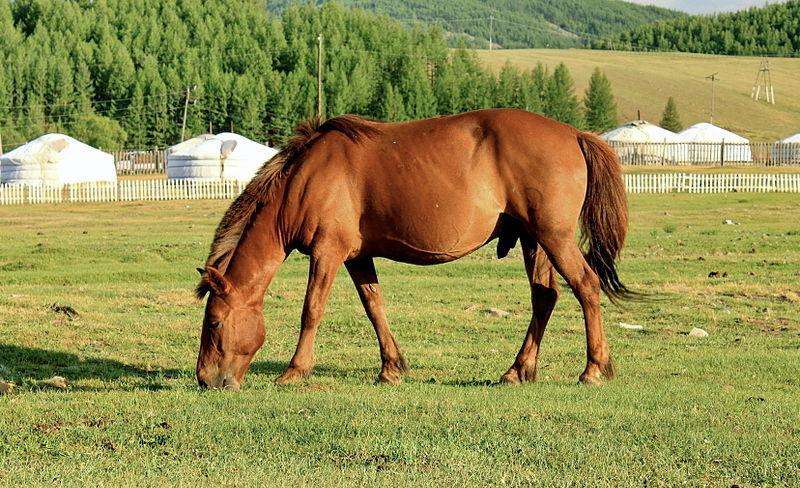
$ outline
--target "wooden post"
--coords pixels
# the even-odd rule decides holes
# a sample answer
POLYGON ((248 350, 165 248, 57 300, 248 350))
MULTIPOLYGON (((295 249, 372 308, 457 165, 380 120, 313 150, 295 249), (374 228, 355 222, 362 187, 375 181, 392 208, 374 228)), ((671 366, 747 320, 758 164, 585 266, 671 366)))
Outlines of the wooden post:
POLYGON ((318 36, 318 51, 317 70, 318 92, 317 116, 321 119, 324 119, 323 108, 323 37, 321 33, 318 36))

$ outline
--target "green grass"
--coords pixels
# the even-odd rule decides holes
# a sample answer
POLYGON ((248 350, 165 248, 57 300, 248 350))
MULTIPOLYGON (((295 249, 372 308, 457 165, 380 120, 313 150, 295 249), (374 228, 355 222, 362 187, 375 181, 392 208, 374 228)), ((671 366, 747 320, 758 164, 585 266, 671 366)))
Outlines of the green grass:
POLYGON ((800 58, 771 58, 770 62, 776 97, 776 106, 754 101, 749 97, 760 65, 760 59, 756 57, 722 56, 680 53, 646 53, 586 50, 539 50, 477 50, 477 55, 489 66, 499 70, 507 61, 526 69, 531 69, 540 61, 549 66, 551 70, 561 61, 567 65, 576 81, 577 94, 582 98, 592 72, 597 67, 604 71, 610 80, 618 103, 620 122, 626 122, 635 119, 639 110, 645 119, 657 124, 669 96, 675 97, 682 121, 686 127, 699 122, 708 122, 711 102, 711 88, 706 76, 718 71, 715 123, 747 137, 754 142, 772 142, 800 132, 800 98, 796 96, 800 88, 800 58))
POLYGON ((528 294, 518 251, 498 262, 490 248, 450 265, 423 268, 379 261, 392 327, 414 369, 400 387, 374 386, 379 363, 376 341, 347 277, 338 278, 317 343, 318 368, 301 386, 277 387, 271 383, 289 359, 296 339, 308 259, 294 254, 279 273, 266 300, 267 341, 241 393, 197 391, 193 377, 202 307, 190 295, 212 231, 227 202, 166 202, 99 205, 0 207, 0 378, 17 383, 17 393, 0 397, 0 485, 271 485, 276 486, 415 485, 780 486, 795 484, 800 476, 800 225, 796 195, 735 194, 635 196, 631 198, 632 225, 621 274, 634 288, 656 294, 662 299, 633 303, 620 310, 604 302, 604 314, 619 376, 600 389, 576 385, 584 360, 584 339, 579 308, 568 292, 560 302, 544 340, 539 383, 514 388, 492 385, 510 364, 521 341, 529 316, 528 294), (492 318, 467 309, 472 303, 510 310, 510 318, 492 318), (48 389, 39 383, 57 373, 71 382, 66 391, 48 389), (52 303, 72 306, 79 314, 73 321, 49 310, 52 303), (705 340, 686 336, 693 326, 711 333, 705 340), (623 330, 618 322, 643 324, 643 332, 623 330), (727 272, 726 278, 708 278, 710 271, 727 272))

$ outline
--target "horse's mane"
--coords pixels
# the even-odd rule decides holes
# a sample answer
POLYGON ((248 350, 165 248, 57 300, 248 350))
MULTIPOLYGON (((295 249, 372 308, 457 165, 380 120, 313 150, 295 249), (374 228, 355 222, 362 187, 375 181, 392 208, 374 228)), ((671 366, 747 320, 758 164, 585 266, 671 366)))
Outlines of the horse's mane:
MULTIPOLYGON (((370 124, 366 120, 354 115, 343 115, 323 122, 318 118, 310 119, 297 126, 293 136, 281 151, 263 165, 243 191, 234 201, 226 211, 216 230, 206 265, 218 269, 223 275, 235 250, 251 225, 260 208, 269 201, 276 183, 289 173, 290 169, 301 163, 305 155, 320 135, 330 132, 339 132, 355 143, 360 143, 365 138, 371 138, 381 133, 380 129, 370 124)), ((202 279, 196 290, 197 298, 202 298, 209 290, 208 284, 202 279)))

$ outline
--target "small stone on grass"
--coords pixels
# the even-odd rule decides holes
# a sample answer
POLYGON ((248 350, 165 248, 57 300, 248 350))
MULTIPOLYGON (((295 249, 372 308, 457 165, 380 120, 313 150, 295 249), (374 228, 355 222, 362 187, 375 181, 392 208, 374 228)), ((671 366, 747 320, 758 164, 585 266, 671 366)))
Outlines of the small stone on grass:
POLYGON ((55 376, 49 379, 41 381, 41 385, 44 386, 60 389, 66 389, 68 385, 67 380, 63 377, 59 376, 55 376))
POLYGON ((638 331, 644 330, 644 329, 643 325, 620 322, 619 327, 624 329, 638 331))
POLYGON ((495 308, 488 308, 483 311, 488 315, 494 317, 503 318, 508 317, 512 314, 508 312, 501 309, 495 308))
POLYGON ((700 338, 708 337, 710 335, 706 331, 700 328, 695 327, 690 331, 688 335, 691 337, 700 338))

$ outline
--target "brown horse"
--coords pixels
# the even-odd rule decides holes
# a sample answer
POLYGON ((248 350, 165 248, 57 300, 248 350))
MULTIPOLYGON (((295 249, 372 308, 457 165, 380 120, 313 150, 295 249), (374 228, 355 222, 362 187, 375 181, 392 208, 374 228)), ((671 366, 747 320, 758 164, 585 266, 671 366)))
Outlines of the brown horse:
POLYGON ((313 343, 335 275, 342 264, 346 266, 377 335, 382 363, 379 381, 396 384, 408 367, 388 326, 373 259, 379 257, 425 266, 457 260, 498 237, 498 257, 504 257, 520 240, 531 293, 533 315, 521 350, 501 381, 517 383, 535 380, 539 345, 558 296, 554 266, 578 298, 584 314, 588 362, 579 380, 595 384, 614 373, 600 314, 600 290, 613 299, 626 297, 628 291, 619 279, 614 266, 627 232, 627 207, 619 163, 613 151, 595 136, 521 110, 495 109, 406 123, 380 123, 349 116, 301 125, 288 146, 265 165, 228 209, 218 228, 196 293, 200 299, 208 293, 196 374, 201 386, 238 389, 251 361, 264 340, 263 297, 278 267, 294 249, 310 256, 310 268, 298 343, 293 357, 277 383, 289 383, 309 375, 314 364, 313 343), (579 221, 586 241, 586 255, 581 251, 575 237, 579 221))

